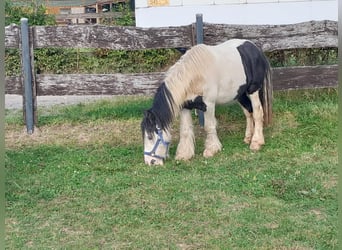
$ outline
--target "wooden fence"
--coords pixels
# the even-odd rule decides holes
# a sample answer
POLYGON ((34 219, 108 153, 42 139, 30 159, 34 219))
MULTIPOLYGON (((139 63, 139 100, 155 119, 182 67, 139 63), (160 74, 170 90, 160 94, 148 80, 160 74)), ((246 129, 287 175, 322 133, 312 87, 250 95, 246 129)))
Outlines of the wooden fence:
MULTIPOLYGON (((37 26, 29 27, 29 45, 31 56, 30 63, 32 75, 33 101, 33 111, 35 115, 34 124, 37 120, 36 108, 37 110, 36 96, 51 95, 152 95, 155 91, 164 75, 164 72, 129 74, 35 74, 33 58, 34 49, 39 48, 103 48, 119 50, 132 50, 166 48, 188 48, 194 45, 198 39, 198 23, 179 27, 155 28, 144 28, 117 26, 86 25, 58 26, 37 26)), ((337 21, 312 21, 303 23, 287 25, 232 25, 203 23, 202 39, 205 44, 214 45, 233 38, 240 38, 252 40, 264 51, 270 51, 301 48, 338 48, 337 21)), ((337 65, 326 65, 322 66, 313 66, 273 68, 273 82, 274 90, 329 87, 337 87, 337 65)), ((5 48, 22 48, 21 27, 16 25, 5 26, 5 48)), ((6 84, 5 93, 10 94, 24 94, 23 82, 25 74, 18 76, 6 77, 6 84)), ((27 109, 24 104, 24 113, 27 109)))

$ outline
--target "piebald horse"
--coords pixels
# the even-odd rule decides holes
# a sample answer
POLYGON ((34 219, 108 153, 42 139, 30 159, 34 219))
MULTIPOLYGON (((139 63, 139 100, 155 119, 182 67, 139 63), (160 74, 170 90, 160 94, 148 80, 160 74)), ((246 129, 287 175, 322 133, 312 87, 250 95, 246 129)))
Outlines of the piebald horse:
POLYGON ((180 138, 176 153, 176 160, 189 160, 195 155, 194 136, 191 109, 198 109, 204 111, 204 128, 206 135, 204 157, 211 157, 221 150, 222 146, 218 138, 216 128, 215 105, 227 103, 236 100, 241 106, 246 118, 246 130, 244 140, 253 151, 258 151, 265 142, 263 132, 263 125, 271 123, 272 111, 272 88, 270 78, 270 67, 268 61, 262 51, 251 41, 238 39, 232 39, 215 46, 200 44, 191 48, 167 71, 166 76, 155 94, 152 107, 144 112, 144 116, 141 125, 144 147, 144 162, 149 165, 162 165, 167 157, 171 138, 170 126, 176 116, 180 115, 180 138))

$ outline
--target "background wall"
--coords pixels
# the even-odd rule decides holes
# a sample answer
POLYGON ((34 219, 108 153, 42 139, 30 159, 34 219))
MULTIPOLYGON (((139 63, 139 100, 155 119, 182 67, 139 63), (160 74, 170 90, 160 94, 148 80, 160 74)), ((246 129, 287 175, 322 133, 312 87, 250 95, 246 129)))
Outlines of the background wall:
POLYGON ((338 0, 322 0, 318 1, 306 0, 301 1, 293 0, 135 0, 136 27, 162 27, 187 25, 195 22, 195 16, 198 12, 203 14, 204 22, 213 23, 238 24, 287 24, 296 23, 313 20, 332 20, 337 21, 338 7, 338 0))

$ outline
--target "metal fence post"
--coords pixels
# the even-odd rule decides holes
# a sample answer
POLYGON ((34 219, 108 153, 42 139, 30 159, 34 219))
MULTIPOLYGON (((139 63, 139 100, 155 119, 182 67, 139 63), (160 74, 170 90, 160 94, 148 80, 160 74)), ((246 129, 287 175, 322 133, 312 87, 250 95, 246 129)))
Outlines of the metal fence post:
POLYGON ((31 62, 30 53, 29 34, 28 19, 26 18, 21 18, 21 38, 22 60, 23 83, 24 87, 24 105, 25 121, 28 134, 33 134, 34 130, 34 121, 33 104, 33 100, 32 77, 31 62))
POLYGON ((196 14, 196 43, 198 44, 202 44, 203 42, 203 14, 196 14))
MULTIPOLYGON (((196 14, 196 24, 195 28, 196 36, 196 44, 202 44, 203 42, 203 15, 201 14, 196 14)), ((204 127, 204 112, 201 110, 197 110, 198 117, 200 126, 204 127)))

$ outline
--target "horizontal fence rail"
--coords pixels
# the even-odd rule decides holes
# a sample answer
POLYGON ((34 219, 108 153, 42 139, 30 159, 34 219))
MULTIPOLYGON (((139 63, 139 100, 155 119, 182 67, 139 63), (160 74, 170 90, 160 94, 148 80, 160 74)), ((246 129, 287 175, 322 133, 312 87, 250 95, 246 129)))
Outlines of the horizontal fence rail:
MULTIPOLYGON (((265 52, 280 50, 304 48, 338 48, 337 22, 325 20, 326 21, 313 21, 287 25, 234 25, 202 23, 200 32, 196 27, 196 23, 187 26, 158 28, 141 28, 126 26, 82 25, 60 26, 37 26, 29 27, 29 38, 31 58, 33 98, 44 95, 152 95, 157 89, 166 72, 127 74, 35 74, 33 57, 34 49, 39 48, 102 48, 118 50, 131 50, 173 48, 189 48, 199 41, 209 45, 215 45, 233 38, 247 39, 253 41, 265 52), (201 36, 197 38, 197 32, 201 36)), ((336 87, 338 83, 337 77, 338 65, 322 65, 319 66, 285 67, 272 69, 272 79, 274 90, 281 90, 311 88, 336 87)), ((5 48, 18 48, 22 51, 21 31, 20 26, 16 25, 5 26, 5 48)), ((5 94, 24 94, 23 75, 19 76, 6 76, 5 94)), ((36 99, 33 106, 36 112, 36 99)), ((25 104, 23 108, 25 114, 25 104)))
POLYGON ((325 20, 326 21, 314 21, 285 25, 237 25, 215 24, 204 24, 204 43, 207 44, 214 45, 225 41, 229 38, 239 38, 252 40, 254 42, 264 51, 269 51, 290 49, 303 48, 317 48, 338 47, 337 32, 337 22, 325 20))
MULTIPOLYGON (((165 75, 165 72, 157 72, 153 73, 125 74, 52 74, 37 75, 36 83, 37 85, 37 96, 52 95, 153 95, 160 84, 165 75)), ((272 81, 274 90, 285 90, 336 87, 337 83, 338 65, 325 65, 321 66, 311 66, 281 67, 272 69, 272 81)), ((20 77, 6 77, 6 94, 22 94, 23 92, 20 77)))
MULTIPOLYGON (((178 27, 158 28, 139 28, 127 26, 84 25, 72 25, 70 26, 35 26, 30 28, 33 38, 32 44, 34 48, 102 48, 118 50, 134 50, 147 49, 170 48, 190 48, 193 44, 192 25, 178 27)), ((20 39, 19 37, 20 29, 18 25, 10 25, 5 28, 5 48, 18 48, 20 39)))

